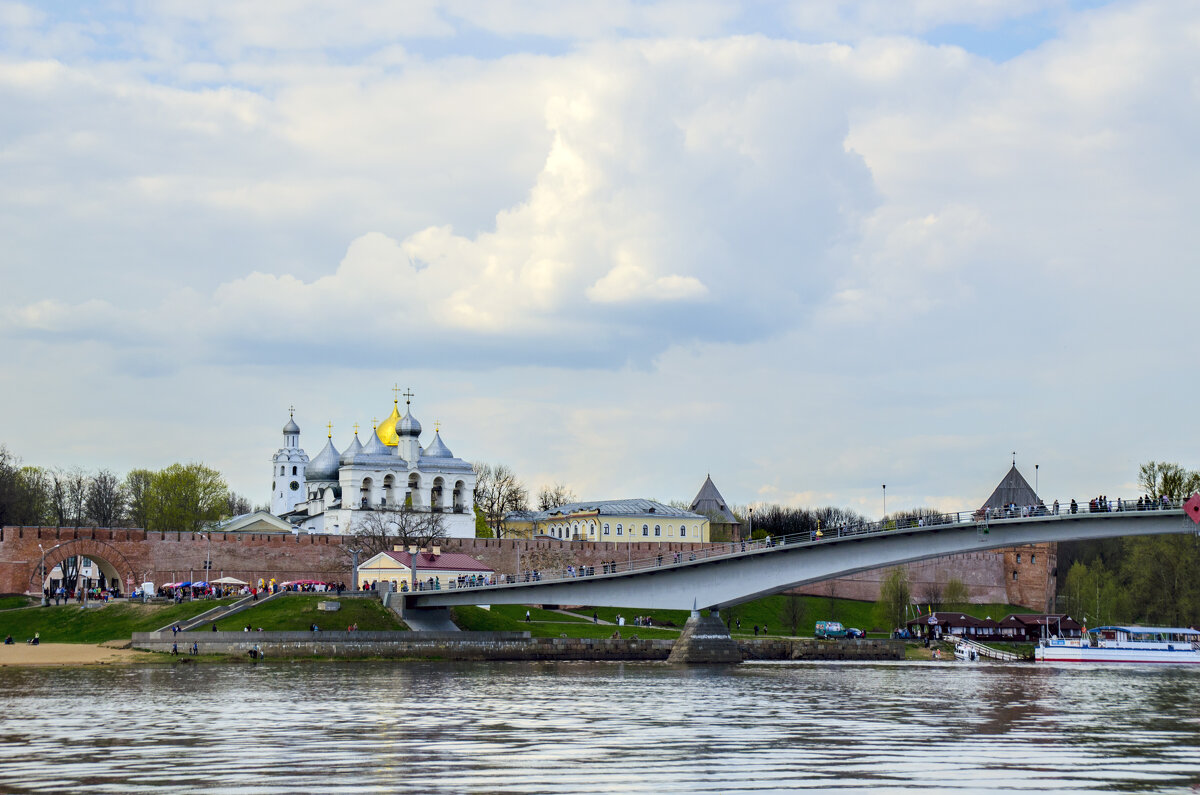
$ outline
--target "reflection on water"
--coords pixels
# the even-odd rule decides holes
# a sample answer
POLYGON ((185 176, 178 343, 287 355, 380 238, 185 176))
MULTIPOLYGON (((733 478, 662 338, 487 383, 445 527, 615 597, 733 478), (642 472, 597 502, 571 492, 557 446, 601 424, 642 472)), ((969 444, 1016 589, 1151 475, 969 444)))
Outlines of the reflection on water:
POLYGON ((1200 670, 1138 668, 1047 668, 1028 665, 878 664, 754 664, 731 668, 680 669, 656 664, 516 663, 270 663, 264 664, 0 670, 0 792, 145 792, 165 789, 250 792, 634 792, 949 791, 1159 791, 1200 786, 1200 670))

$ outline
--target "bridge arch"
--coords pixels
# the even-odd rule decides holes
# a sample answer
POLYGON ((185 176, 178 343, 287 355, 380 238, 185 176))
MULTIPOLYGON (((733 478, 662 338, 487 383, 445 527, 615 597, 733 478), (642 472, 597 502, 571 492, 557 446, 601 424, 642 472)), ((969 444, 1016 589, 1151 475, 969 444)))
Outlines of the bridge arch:
MULTIPOLYGON (((61 543, 46 550, 44 571, 48 574, 56 566, 73 557, 83 557, 94 561, 107 580, 116 580, 122 593, 127 595, 131 590, 131 584, 136 585, 136 577, 134 569, 124 554, 114 545, 103 541, 92 539, 76 539, 61 543)), ((38 556, 32 563, 28 579, 28 593, 41 593, 44 586, 42 557, 38 556)))

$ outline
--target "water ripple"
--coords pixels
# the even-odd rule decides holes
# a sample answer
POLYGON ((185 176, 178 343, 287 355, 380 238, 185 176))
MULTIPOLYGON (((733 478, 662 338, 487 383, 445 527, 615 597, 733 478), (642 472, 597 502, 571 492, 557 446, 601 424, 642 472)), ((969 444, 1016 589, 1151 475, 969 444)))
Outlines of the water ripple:
POLYGON ((1200 786, 1200 671, 1154 669, 1061 669, 1026 666, 895 664, 754 664, 732 668, 678 669, 656 664, 521 663, 271 663, 256 665, 193 665, 0 671, 0 789, 15 793, 55 792, 132 793, 160 791, 274 793, 281 791, 479 793, 606 792, 900 792, 914 789, 984 793, 1031 789, 1054 792, 1153 791, 1200 786))

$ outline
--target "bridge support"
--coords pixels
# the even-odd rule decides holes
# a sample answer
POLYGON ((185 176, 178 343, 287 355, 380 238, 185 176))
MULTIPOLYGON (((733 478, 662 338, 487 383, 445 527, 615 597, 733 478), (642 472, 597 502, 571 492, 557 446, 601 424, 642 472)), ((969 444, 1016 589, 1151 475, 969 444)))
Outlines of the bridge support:
POLYGON ((707 615, 702 615, 701 611, 693 610, 680 636, 675 643, 668 658, 669 663, 698 664, 726 664, 742 662, 742 653, 715 609, 707 615))

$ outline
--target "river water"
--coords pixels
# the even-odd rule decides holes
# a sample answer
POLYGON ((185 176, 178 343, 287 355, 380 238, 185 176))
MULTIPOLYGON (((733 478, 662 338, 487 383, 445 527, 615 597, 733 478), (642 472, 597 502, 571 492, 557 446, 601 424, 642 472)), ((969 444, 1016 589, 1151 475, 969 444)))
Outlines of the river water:
POLYGON ((0 792, 128 793, 132 792, 347 793, 739 792, 1092 791, 1200 792, 1200 670, 1140 667, 1103 668, 951 663, 748 664, 730 668, 675 668, 660 664, 299 662, 47 669, 0 668, 0 792))

